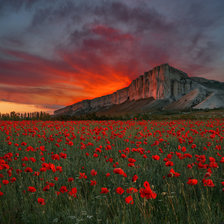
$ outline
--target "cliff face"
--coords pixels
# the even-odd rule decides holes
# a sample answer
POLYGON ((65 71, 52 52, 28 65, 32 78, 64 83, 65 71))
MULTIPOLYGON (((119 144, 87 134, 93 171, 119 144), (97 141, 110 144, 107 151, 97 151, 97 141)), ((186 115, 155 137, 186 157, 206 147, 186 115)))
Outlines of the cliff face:
POLYGON ((157 100, 162 99, 166 99, 170 98, 175 100, 190 91, 193 87, 194 82, 188 77, 186 73, 169 66, 168 64, 164 64, 156 67, 154 69, 148 72, 144 73, 144 75, 139 76, 135 81, 134 79, 128 88, 128 95, 130 100, 137 100, 152 97, 157 100))
POLYGON ((107 108, 130 101, 135 101, 148 98, 152 98, 155 100, 166 100, 167 102, 171 102, 178 101, 182 97, 187 94, 191 91, 196 88, 205 90, 205 86, 201 85, 199 81, 189 77, 186 73, 172 67, 167 64, 162 65, 158 66, 140 76, 136 79, 132 81, 128 87, 121 89, 113 93, 114 94, 107 95, 90 100, 85 100, 66 107, 55 111, 55 115, 68 114, 78 114, 89 113, 98 111, 103 108, 107 108))

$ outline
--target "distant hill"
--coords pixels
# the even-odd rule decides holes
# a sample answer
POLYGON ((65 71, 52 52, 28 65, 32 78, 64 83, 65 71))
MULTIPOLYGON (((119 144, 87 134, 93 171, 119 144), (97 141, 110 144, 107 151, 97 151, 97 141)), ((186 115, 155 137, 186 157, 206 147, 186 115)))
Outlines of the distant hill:
POLYGON ((145 113, 160 110, 172 110, 201 109, 205 109, 224 108, 224 83, 197 77, 189 77, 186 73, 166 64, 162 64, 145 73, 134 80, 131 83, 128 87, 118 90, 111 94, 89 100, 85 100, 65 107, 54 112, 55 115, 66 115, 77 116, 87 114, 95 113, 98 115, 118 115, 140 113, 145 113))

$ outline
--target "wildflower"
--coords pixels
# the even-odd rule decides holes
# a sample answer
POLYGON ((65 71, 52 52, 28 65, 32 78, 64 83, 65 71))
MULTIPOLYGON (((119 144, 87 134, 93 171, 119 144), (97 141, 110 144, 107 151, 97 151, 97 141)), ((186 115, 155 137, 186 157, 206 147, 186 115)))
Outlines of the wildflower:
POLYGON ((28 189, 29 192, 36 192, 36 188, 31 186, 29 186, 28 189))
POLYGON ((80 171, 80 174, 79 179, 87 179, 87 177, 85 173, 81 173, 80 171))
POLYGON ((94 176, 98 175, 97 174, 97 173, 93 168, 91 171, 91 175, 94 176))
POLYGON ((44 205, 46 204, 44 199, 42 198, 38 198, 38 200, 37 200, 39 204, 44 205))
POLYGON ((137 174, 136 176, 135 174, 132 178, 132 182, 136 182, 138 178, 137 174))
POLYGON ((137 161, 135 159, 131 158, 129 158, 128 161, 130 163, 135 163, 137 161))
POLYGON ((144 183, 144 187, 146 188, 141 188, 140 191, 140 195, 142 198, 151 199, 149 198, 155 199, 157 196, 157 194, 151 190, 149 183, 146 181, 144 183))
POLYGON ((94 180, 91 180, 90 183, 91 186, 93 186, 97 184, 98 183, 94 180))
POLYGON ((31 156, 30 161, 32 161, 33 163, 36 162, 36 159, 32 157, 31 156))
POLYGON ((174 165, 172 161, 168 161, 164 164, 167 166, 173 166, 174 165))
POLYGON ((68 191, 67 187, 65 186, 60 186, 62 187, 58 190, 62 193, 64 193, 68 191))
POLYGON ((215 186, 212 180, 210 179, 205 180, 207 179, 203 179, 203 182, 204 186, 213 187, 215 186))
POLYGON ((33 169, 29 167, 28 167, 23 171, 32 173, 33 171, 33 169))
POLYGON ((131 193, 135 193, 139 191, 135 188, 133 187, 131 187, 127 189, 126 192, 130 194, 131 193))
POLYGON ((49 184, 47 185, 43 188, 43 191, 48 191, 50 189, 50 185, 49 184))
POLYGON ((64 159, 68 158, 67 157, 67 154, 65 153, 61 153, 63 152, 59 153, 60 157, 64 159))
POLYGON ((15 176, 14 178, 13 176, 10 180, 11 183, 15 182, 16 180, 15 176))
POLYGON ((68 192, 69 195, 75 197, 77 197, 76 192, 77 194, 77 188, 75 187, 71 189, 72 190, 68 192))
POLYGON ((125 177, 127 177, 127 174, 120 168, 116 168, 112 171, 115 173, 121 175, 125 177))
POLYGON ((155 160, 159 160, 160 158, 160 156, 156 155, 154 155, 151 157, 155 160))
POLYGON ((187 184, 192 185, 197 185, 198 181, 197 179, 189 179, 187 183, 187 184))
POLYGON ((125 202, 128 204, 133 204, 134 202, 132 196, 131 195, 125 198, 125 202))
POLYGON ((99 193, 104 194, 110 193, 109 192, 109 190, 107 188, 103 187, 101 188, 101 192, 99 193))
POLYGON ((172 167, 170 170, 170 173, 166 176, 170 177, 174 177, 172 176, 179 177, 180 175, 181 174, 177 172, 176 173, 172 167))
POLYGON ((7 180, 2 180, 2 183, 5 185, 9 184, 9 181, 7 180))
POLYGON ((62 172, 62 167, 61 166, 57 166, 56 169, 57 171, 62 172))
POLYGON ((73 182, 74 180, 74 178, 70 177, 69 179, 68 177, 68 182, 73 182))
POLYGON ((120 187, 119 186, 116 190, 117 194, 123 195, 122 194, 124 193, 124 189, 120 187))

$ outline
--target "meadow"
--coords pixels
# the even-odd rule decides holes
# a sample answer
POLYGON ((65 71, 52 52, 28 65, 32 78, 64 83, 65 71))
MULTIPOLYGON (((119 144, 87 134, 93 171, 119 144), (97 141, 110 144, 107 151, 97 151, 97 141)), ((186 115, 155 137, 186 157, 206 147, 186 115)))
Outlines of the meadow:
POLYGON ((112 121, 0 121, 0 223, 17 223, 21 224, 46 223, 160 223, 168 224, 179 223, 209 224, 214 223, 224 223, 224 119, 210 119, 208 120, 176 120, 150 121, 144 120, 112 121))

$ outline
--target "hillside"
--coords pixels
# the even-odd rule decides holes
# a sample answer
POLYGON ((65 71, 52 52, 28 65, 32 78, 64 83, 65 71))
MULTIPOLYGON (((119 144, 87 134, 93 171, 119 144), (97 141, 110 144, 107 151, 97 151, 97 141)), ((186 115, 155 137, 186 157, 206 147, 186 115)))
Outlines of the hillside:
POLYGON ((224 108, 224 83, 212 80, 208 80, 203 78, 193 77, 189 77, 186 73, 166 64, 162 64, 145 73, 134 80, 131 83, 128 87, 118 90, 111 94, 89 100, 85 100, 71 105, 55 111, 54 115, 64 115, 79 116, 79 115, 95 113, 99 115, 116 115, 134 113, 143 113, 158 110, 184 110, 192 108, 193 109, 205 109, 224 108))

